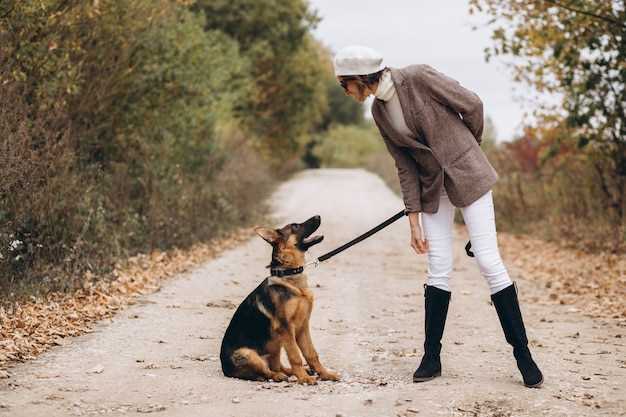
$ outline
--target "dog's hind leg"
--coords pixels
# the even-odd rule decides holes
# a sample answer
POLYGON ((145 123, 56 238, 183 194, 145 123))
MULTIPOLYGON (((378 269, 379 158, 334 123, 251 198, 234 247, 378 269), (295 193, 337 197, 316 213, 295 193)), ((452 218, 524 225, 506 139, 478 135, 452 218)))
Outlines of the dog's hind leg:
POLYGON ((256 352, 255 350, 247 348, 238 348, 232 355, 233 363, 236 368, 234 376, 238 378, 250 380, 264 381, 270 379, 277 381, 286 380, 286 375, 271 370, 267 361, 256 352))
POLYGON ((232 353, 232 359, 235 369, 232 375, 240 379, 253 380, 268 380, 271 376, 271 372, 267 363, 257 352, 252 349, 246 348, 240 348, 232 353))

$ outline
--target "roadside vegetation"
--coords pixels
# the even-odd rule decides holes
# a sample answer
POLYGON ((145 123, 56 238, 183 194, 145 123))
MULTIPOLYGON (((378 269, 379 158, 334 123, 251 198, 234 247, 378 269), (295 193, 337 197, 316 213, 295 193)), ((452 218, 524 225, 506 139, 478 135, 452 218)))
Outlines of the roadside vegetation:
POLYGON ((238 227, 249 226, 265 213, 264 201, 276 182, 301 168, 307 142, 333 122, 334 108, 348 99, 329 95, 333 75, 328 51, 310 35, 318 19, 305 0, 195 0, 123 0, 115 1, 47 0, 32 2, 9 0, 0 3, 0 293, 4 302, 51 291, 67 291, 110 275, 116 261, 141 253, 184 247, 221 237, 238 227))

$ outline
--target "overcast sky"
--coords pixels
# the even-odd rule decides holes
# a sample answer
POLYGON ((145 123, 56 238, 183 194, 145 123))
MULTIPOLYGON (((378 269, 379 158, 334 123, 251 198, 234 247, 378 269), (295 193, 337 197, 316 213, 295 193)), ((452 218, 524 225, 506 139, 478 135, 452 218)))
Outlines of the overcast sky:
POLYGON ((372 47, 382 54, 388 66, 397 67, 421 63, 428 64, 457 80, 463 85, 477 93, 483 99, 485 114, 492 118, 496 127, 499 141, 509 140, 519 128, 523 113, 522 104, 514 100, 514 96, 519 96, 524 86, 513 83, 509 72, 497 57, 487 64, 484 59, 484 48, 491 45, 489 29, 472 30, 472 26, 479 25, 487 19, 483 16, 469 16, 467 0, 309 0, 312 7, 317 10, 322 19, 314 35, 335 52, 345 46, 356 44, 372 47))

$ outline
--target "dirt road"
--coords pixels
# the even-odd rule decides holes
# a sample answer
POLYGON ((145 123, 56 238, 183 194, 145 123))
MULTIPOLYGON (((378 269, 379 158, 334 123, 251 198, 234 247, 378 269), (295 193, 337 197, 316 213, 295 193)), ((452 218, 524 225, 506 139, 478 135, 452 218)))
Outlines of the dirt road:
MULTIPOLYGON (((533 351, 546 379, 543 389, 525 389, 489 299, 488 288, 472 258, 465 257, 461 237, 456 238, 452 299, 443 344, 443 376, 427 383, 413 384, 410 377, 420 358, 423 335, 423 285, 427 258, 415 255, 409 247, 407 219, 402 220, 309 273, 309 282, 318 297, 312 317, 312 335, 323 363, 343 374, 340 383, 323 382, 316 386, 299 386, 294 383, 259 383, 223 378, 218 360, 221 337, 237 303, 266 276, 271 247, 257 237, 192 272, 168 282, 160 292, 142 298, 139 303, 96 327, 95 332, 76 338, 33 361, 12 369, 12 378, 0 381, 0 416, 129 415, 151 413, 161 416, 377 416, 555 416, 626 415, 626 330, 608 322, 594 321, 564 306, 530 300, 541 299, 542 288, 510 269, 517 282, 533 351)), ((373 226, 402 208, 401 200, 377 177, 362 170, 327 170, 305 171, 281 186, 273 198, 277 226, 292 221, 302 221, 314 214, 322 215, 321 231, 327 238, 312 250, 318 255, 373 226)))

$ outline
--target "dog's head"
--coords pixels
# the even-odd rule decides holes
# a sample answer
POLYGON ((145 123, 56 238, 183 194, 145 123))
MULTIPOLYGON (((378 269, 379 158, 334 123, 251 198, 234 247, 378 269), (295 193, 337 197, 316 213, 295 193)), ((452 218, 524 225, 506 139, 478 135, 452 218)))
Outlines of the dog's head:
POLYGON ((316 215, 301 223, 291 223, 279 229, 274 229, 262 227, 255 228, 256 233, 273 246, 271 266, 275 266, 298 267, 304 265, 304 254, 310 247, 323 241, 323 235, 310 236, 319 228, 321 221, 320 215, 316 215))

